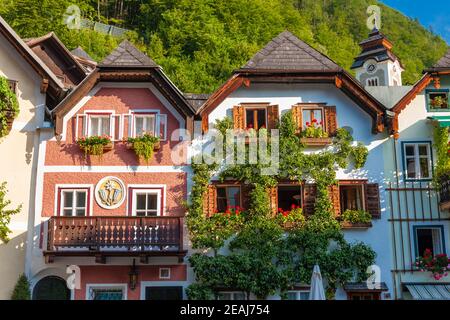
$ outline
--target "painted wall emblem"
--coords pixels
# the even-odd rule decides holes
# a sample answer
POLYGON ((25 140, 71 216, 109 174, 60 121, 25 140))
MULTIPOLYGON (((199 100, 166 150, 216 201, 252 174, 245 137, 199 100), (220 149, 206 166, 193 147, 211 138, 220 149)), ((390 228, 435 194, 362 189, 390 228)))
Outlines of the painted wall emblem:
POLYGON ((125 186, 121 180, 115 177, 109 176, 101 179, 97 184, 95 190, 95 197, 97 202, 100 207, 107 209, 113 209, 117 208, 122 204, 125 199, 125 186))

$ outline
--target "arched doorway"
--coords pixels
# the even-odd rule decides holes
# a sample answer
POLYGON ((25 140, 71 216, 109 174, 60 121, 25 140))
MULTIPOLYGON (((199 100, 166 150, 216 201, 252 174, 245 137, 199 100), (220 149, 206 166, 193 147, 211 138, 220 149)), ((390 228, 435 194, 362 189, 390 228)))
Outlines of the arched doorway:
POLYGON ((34 287, 32 296, 33 300, 70 300, 71 295, 70 291, 67 287, 65 280, 59 277, 55 276, 47 276, 38 281, 34 287))

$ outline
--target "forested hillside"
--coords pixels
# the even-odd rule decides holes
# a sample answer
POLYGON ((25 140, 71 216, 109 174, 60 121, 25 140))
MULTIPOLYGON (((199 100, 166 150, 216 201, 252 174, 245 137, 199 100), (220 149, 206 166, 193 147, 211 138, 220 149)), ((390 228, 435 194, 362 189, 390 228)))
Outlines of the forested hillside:
POLYGON ((128 37, 162 66, 171 79, 185 92, 211 92, 230 76, 231 72, 242 65, 265 44, 283 30, 288 29, 300 38, 329 56, 348 70, 354 58, 359 52, 358 42, 366 38, 369 31, 366 26, 366 8, 371 4, 378 4, 382 9, 382 30, 394 44, 394 51, 406 67, 404 83, 413 83, 419 78, 422 70, 433 63, 444 54, 447 46, 445 42, 415 21, 404 16, 400 13, 373 0, 77 0, 0 0, 0 13, 23 38, 40 36, 53 30, 71 50, 80 44, 92 57, 99 60, 110 52, 120 40, 88 30, 69 30, 62 22, 63 14, 69 5, 75 3, 81 8, 83 17, 133 30, 128 37))

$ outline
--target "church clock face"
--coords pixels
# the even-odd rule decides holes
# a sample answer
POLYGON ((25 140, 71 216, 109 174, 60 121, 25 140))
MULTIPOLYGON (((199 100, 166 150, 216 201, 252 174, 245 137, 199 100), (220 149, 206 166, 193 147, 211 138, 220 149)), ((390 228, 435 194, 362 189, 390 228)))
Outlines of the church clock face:
POLYGON ((373 73, 375 72, 377 68, 376 64, 372 63, 368 64, 368 65, 366 69, 368 73, 373 73))

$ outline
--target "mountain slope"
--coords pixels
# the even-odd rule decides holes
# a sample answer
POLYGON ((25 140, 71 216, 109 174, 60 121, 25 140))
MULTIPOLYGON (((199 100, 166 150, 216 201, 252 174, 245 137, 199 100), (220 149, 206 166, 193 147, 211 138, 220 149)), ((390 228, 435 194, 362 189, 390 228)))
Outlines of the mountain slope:
MULTIPOLYGON (((161 65, 169 76, 184 92, 211 92, 230 76, 231 72, 242 65, 263 46, 280 32, 287 29, 334 60, 347 70, 360 50, 357 43, 366 38, 369 31, 366 26, 366 8, 378 1, 360 0, 141 0, 112 0, 106 1, 76 0, 86 18, 117 24, 134 31, 129 38, 161 65)), ((70 49, 81 44, 93 58, 102 59, 120 40, 86 30, 82 31, 69 30, 61 22, 64 11, 73 1, 65 0, 3 0, 0 13, 17 31, 22 37, 38 36, 53 30, 70 49)), ((430 66, 445 53, 447 45, 441 38, 433 34, 415 21, 390 8, 378 3, 382 10, 382 30, 394 44, 394 51, 406 67, 404 83, 412 83, 416 81, 425 67, 430 66)))

